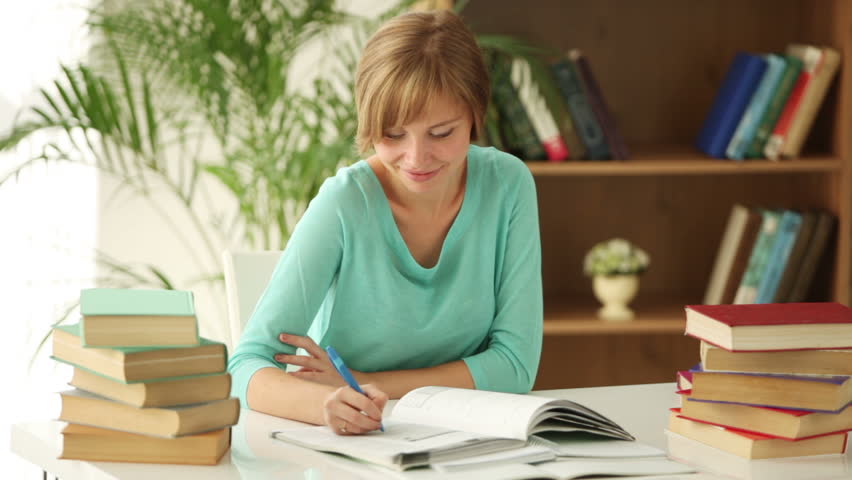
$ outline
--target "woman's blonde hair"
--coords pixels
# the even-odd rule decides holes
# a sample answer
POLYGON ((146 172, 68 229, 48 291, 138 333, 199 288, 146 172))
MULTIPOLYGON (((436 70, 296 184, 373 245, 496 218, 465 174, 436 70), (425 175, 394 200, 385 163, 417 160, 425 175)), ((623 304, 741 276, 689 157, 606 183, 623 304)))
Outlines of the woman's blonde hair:
POLYGON ((360 60, 355 79, 355 96, 358 118, 356 142, 359 153, 365 155, 382 137, 386 128, 408 123, 424 111, 430 101, 437 95, 445 95, 469 108, 472 118, 471 142, 476 140, 482 127, 490 93, 490 85, 481 52, 472 33, 458 16, 447 10, 430 12, 414 12, 401 15, 387 22, 369 39, 360 60))

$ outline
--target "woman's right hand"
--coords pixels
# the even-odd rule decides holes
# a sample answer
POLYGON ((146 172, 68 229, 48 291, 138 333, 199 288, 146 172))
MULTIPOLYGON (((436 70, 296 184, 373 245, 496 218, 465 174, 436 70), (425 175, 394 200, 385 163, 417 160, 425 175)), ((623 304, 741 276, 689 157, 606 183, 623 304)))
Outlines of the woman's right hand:
POLYGON ((381 425, 382 413, 388 399, 388 395, 372 385, 368 384, 360 386, 366 395, 362 395, 347 385, 337 389, 325 399, 323 407, 323 416, 326 424, 338 435, 358 435, 379 429, 381 425))

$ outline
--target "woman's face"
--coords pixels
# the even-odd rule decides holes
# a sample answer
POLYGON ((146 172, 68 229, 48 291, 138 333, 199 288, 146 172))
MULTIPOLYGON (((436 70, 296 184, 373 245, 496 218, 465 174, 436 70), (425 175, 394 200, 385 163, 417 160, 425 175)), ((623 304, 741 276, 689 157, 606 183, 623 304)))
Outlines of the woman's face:
POLYGON ((395 183, 400 184, 413 193, 422 193, 438 191, 456 186, 464 167, 469 146, 472 121, 469 109, 462 104, 440 95, 432 101, 421 115, 409 124, 390 127, 383 132, 382 140, 374 145, 377 156, 395 183))

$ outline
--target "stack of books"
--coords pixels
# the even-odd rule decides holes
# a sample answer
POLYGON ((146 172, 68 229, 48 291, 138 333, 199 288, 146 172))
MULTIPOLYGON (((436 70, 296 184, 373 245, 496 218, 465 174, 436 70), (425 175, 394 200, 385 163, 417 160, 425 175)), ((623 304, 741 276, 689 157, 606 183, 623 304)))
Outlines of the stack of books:
POLYGON ((834 48, 802 44, 790 44, 784 54, 757 54, 742 52, 736 53, 697 138, 697 147, 709 156, 739 160, 750 158, 767 158, 773 160, 798 157, 831 82, 839 67, 840 55, 834 48))
POLYGON ((199 337, 192 292, 169 290, 111 289, 88 289, 81 292, 80 306, 82 318, 79 324, 55 326, 52 334, 53 359, 73 366, 72 389, 60 393, 62 409, 58 419, 69 423, 62 432, 63 442, 62 458, 98 461, 215 465, 230 447, 230 426, 239 421, 239 399, 230 397, 231 377, 226 371, 227 354, 225 344, 199 337))
POLYGON ((669 426, 670 440, 676 442, 680 436, 750 459, 786 457, 843 453, 847 443, 847 433, 852 426, 852 309, 839 303, 809 303, 726 305, 691 305, 686 307, 686 333, 701 340, 701 363, 689 371, 678 372, 678 388, 682 397, 681 408, 672 409, 669 426))

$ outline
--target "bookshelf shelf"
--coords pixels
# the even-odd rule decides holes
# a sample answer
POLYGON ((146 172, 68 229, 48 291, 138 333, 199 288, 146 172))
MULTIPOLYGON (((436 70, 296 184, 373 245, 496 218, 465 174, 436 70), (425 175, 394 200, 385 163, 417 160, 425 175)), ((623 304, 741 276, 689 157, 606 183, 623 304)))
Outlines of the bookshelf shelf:
POLYGON ((549 336, 625 335, 642 334, 683 334, 685 326, 684 305, 691 303, 685 300, 676 300, 664 298, 646 300, 640 299, 631 307, 636 314, 635 320, 624 322, 607 322, 596 318, 596 311, 599 305, 591 303, 588 299, 576 299, 555 303, 545 303, 544 328, 544 335, 549 336))
POLYGON ((748 160, 743 162, 709 158, 701 154, 684 149, 683 152, 655 153, 638 153, 625 161, 569 161, 556 163, 543 161, 527 162, 527 166, 535 176, 631 176, 654 175, 707 175, 784 174, 800 172, 804 173, 837 172, 843 167, 840 158, 827 155, 819 156, 810 156, 794 160, 774 161, 763 159, 748 160))

